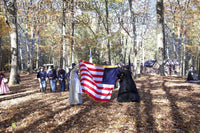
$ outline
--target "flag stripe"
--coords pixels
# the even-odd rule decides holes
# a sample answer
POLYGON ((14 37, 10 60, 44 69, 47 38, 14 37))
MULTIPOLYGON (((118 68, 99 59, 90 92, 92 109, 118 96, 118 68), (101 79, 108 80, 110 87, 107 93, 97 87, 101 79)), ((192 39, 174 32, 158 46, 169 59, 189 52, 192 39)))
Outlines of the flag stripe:
POLYGON ((90 85, 83 83, 80 84, 85 87, 86 87, 96 94, 103 96, 111 96, 111 92, 109 92, 113 90, 108 91, 105 93, 103 93, 103 91, 106 92, 103 90, 100 91, 102 92, 98 92, 97 88, 96 90, 95 87, 91 87, 90 85))
POLYGON ((104 72, 104 67, 103 69, 101 68, 97 69, 99 68, 90 67, 84 66, 86 65, 81 64, 80 67, 87 69, 90 71, 98 72, 96 71, 100 72, 104 72))
POLYGON ((96 72, 97 73, 92 72, 88 71, 90 70, 84 69, 81 68, 82 72, 84 72, 84 71, 91 74, 91 76, 98 78, 103 78, 103 72, 98 72, 100 73, 96 72))
POLYGON ((95 66, 91 63, 85 63, 81 62, 80 65, 81 67, 81 65, 86 67, 89 68, 99 69, 103 69, 104 71, 104 67, 100 66, 95 66))
POLYGON ((84 79, 81 79, 81 83, 91 84, 89 85, 96 87, 96 89, 103 90, 112 90, 114 86, 115 85, 109 86, 111 85, 104 85, 103 87, 99 86, 90 80, 86 78, 82 78, 84 79))
POLYGON ((102 78, 93 78, 88 74, 83 73, 82 75, 81 73, 81 79, 84 78, 89 78, 95 82, 96 83, 97 83, 101 84, 102 82, 102 78))
POLYGON ((83 92, 87 93, 89 96, 98 101, 110 101, 110 100, 109 96, 108 99, 106 99, 98 98, 87 91, 88 90, 83 89, 83 92))

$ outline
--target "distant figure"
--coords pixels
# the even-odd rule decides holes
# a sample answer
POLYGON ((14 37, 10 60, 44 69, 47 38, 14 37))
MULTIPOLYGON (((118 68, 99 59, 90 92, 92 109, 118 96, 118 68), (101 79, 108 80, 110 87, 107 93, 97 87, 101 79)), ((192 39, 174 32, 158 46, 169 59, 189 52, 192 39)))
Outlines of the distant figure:
POLYGON ((44 92, 45 94, 46 90, 47 82, 46 84, 47 78, 47 74, 45 70, 44 71, 44 67, 41 67, 40 70, 37 75, 37 78, 39 81, 41 92, 44 92))
POLYGON ((70 70, 67 74, 66 72, 66 77, 65 75, 67 82, 67 88, 69 92, 69 88, 70 78, 70 70))
POLYGON ((171 77, 172 71, 172 65, 170 63, 169 68, 169 74, 171 77))
POLYGON ((56 71, 52 65, 51 68, 48 73, 47 76, 49 79, 52 92, 56 92, 56 82, 57 76, 56 71))
POLYGON ((10 89, 7 83, 8 83, 8 80, 6 79, 4 74, 0 71, 0 94, 5 94, 10 92, 10 89))
POLYGON ((21 82, 20 78, 20 74, 18 72, 16 77, 17 81, 17 84, 20 84, 20 80, 21 82))
POLYGON ((187 81, 198 80, 198 77, 193 66, 191 66, 188 73, 187 81))
POLYGON ((70 73, 70 84, 69 97, 69 101, 70 105, 82 104, 82 98, 81 93, 82 95, 82 90, 79 79, 77 72, 78 68, 79 65, 76 65, 74 62, 72 65, 72 69, 70 73))
POLYGON ((117 101, 120 102, 138 102, 140 101, 140 97, 137 90, 136 85, 132 78, 131 73, 129 70, 129 66, 125 66, 124 65, 123 70, 122 69, 119 75, 118 73, 118 78, 120 83, 120 87, 119 89, 117 101))
POLYGON ((66 77, 66 73, 64 69, 61 67, 60 66, 60 70, 58 72, 58 79, 60 83, 61 89, 61 91, 65 91, 66 87, 66 82, 65 81, 66 77))

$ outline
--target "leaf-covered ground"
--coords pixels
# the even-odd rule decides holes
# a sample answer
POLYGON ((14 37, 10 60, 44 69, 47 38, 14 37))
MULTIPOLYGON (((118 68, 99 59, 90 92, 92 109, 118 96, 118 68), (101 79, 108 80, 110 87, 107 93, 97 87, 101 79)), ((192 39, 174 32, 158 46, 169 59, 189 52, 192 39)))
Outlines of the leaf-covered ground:
POLYGON ((135 81, 141 98, 141 103, 118 103, 116 100, 118 92, 118 88, 113 91, 111 102, 103 102, 101 103, 91 100, 87 95, 83 94, 83 105, 71 106, 69 104, 69 91, 61 92, 51 93, 49 89, 49 82, 48 85, 48 90, 46 94, 39 92, 39 86, 34 74, 31 75, 21 75, 22 82, 18 85, 11 87, 11 94, 0 95, 0 132, 17 132, 21 133, 26 132, 31 132, 33 133, 38 132, 61 133, 68 132, 79 133, 83 132, 90 133, 102 132, 115 133, 121 132, 125 133, 128 132, 161 133, 165 132, 170 133, 174 132, 178 133, 193 132, 200 132, 200 84, 194 83, 185 83, 185 79, 182 78, 172 77, 152 76, 144 75, 135 81))

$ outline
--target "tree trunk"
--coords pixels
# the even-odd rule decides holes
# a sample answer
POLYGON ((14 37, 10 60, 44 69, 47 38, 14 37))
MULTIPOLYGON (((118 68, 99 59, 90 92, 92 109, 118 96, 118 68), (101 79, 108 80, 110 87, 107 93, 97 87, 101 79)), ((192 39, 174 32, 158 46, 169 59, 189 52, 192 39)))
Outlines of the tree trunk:
POLYGON ((130 9, 129 7, 131 14, 131 20, 133 20, 132 25, 133 30, 132 28, 133 32, 133 53, 134 59, 133 63, 134 61, 133 70, 134 68, 133 72, 134 78, 137 78, 137 48, 136 47, 137 43, 136 36, 137 38, 136 33, 136 23, 135 19, 136 21, 135 17, 135 13, 133 12, 132 1, 133 0, 129 0, 129 5, 130 9))
POLYGON ((54 58, 54 40, 52 40, 51 51, 52 55, 52 59, 50 60, 52 60, 52 64, 55 65, 54 58))
POLYGON ((126 61, 127 49, 128 40, 127 37, 124 44, 124 37, 122 35, 122 39, 123 41, 122 42, 125 48, 124 49, 124 53, 123 54, 124 56, 123 63, 126 64, 126 61))
MULTIPOLYGON (((96 34, 99 34, 100 28, 100 17, 99 19, 98 14, 96 14, 97 16, 97 25, 96 34)), ((97 48, 96 52, 97 50, 97 54, 98 58, 97 56, 98 60, 98 64, 102 63, 101 62, 101 57, 100 59, 101 55, 101 51, 103 50, 98 50, 97 48)), ((96 46, 97 46, 101 45, 99 43, 99 37, 96 37, 96 46)))
MULTIPOLYGON (((186 57, 186 53, 185 49, 186 51, 185 47, 185 43, 184 42, 183 49, 183 76, 185 76, 186 70, 185 71, 186 65, 185 66, 186 57)), ((185 39, 185 34, 183 38, 185 39)))
POLYGON ((72 35, 71 44, 71 62, 74 63, 74 30, 75 26, 74 13, 74 0, 72 0, 71 3, 72 6, 71 11, 72 18, 72 22, 71 27, 72 33, 71 37, 72 35))
POLYGON ((142 67, 143 68, 142 73, 144 73, 143 69, 144 71, 144 65, 145 61, 144 56, 145 58, 145 53, 144 44, 142 42, 142 56, 143 60, 142 67))
MULTIPOLYGON (((182 30, 183 26, 179 26, 178 29, 178 41, 179 39, 178 45, 180 48, 180 50, 179 55, 180 53, 179 57, 180 71, 180 75, 182 78, 183 74, 183 56, 182 58, 183 53, 182 50, 183 52, 182 47, 182 34, 183 28, 182 30)), ((181 25, 182 25, 182 24, 181 23, 181 25)))
POLYGON ((109 30, 109 20, 108 22, 109 17, 108 4, 108 0, 105 0, 106 8, 106 30, 108 39, 107 40, 107 45, 108 55, 108 59, 110 66, 111 64, 111 57, 110 44, 109 33, 110 35, 109 30))
POLYGON ((164 26, 164 11, 163 0, 157 0, 156 11, 157 9, 157 62, 158 62, 160 66, 160 70, 159 71, 160 75, 164 75, 164 68, 165 52, 165 41, 164 26))
POLYGON ((198 50, 199 54, 198 59, 198 76, 200 80, 200 35, 199 37, 199 43, 198 50))
POLYGON ((7 0, 9 1, 4 0, 4 8, 6 9, 4 9, 6 13, 5 12, 6 16, 7 22, 9 25, 11 29, 10 31, 11 45, 11 68, 9 81, 9 85, 13 85, 17 83, 16 76, 17 76, 18 62, 18 35, 17 18, 17 5, 16 0, 7 0))
POLYGON ((30 48, 30 43, 28 37, 28 30, 29 18, 28 17, 29 7, 26 14, 27 14, 26 21, 27 19, 26 24, 26 34, 25 32, 26 36, 26 44, 28 57, 28 61, 27 64, 28 62, 27 67, 28 73, 32 73, 32 54, 30 48))
POLYGON ((37 35, 36 39, 37 37, 37 50, 36 53, 37 51, 36 64, 36 69, 40 68, 39 67, 39 28, 38 30, 37 35))
MULTIPOLYGON (((2 68, 2 47, 1 49, 2 43, 2 38, 0 36, 0 71, 2 68)), ((1 28, 1 24, 0 26, 1 28)))
POLYGON ((175 31, 175 15, 173 18, 173 33, 172 31, 173 39, 172 41, 173 45, 173 53, 175 53, 174 57, 175 56, 174 58, 177 59, 178 57, 178 52, 177 51, 179 50, 176 50, 176 44, 175 31))
POLYGON ((33 55, 32 57, 33 52, 31 47, 34 46, 34 30, 32 26, 31 29, 31 42, 28 42, 31 44, 29 44, 30 58, 30 69, 29 73, 32 73, 33 71, 33 55))
POLYGON ((63 10, 62 21, 63 19, 62 25, 63 31, 62 29, 63 35, 63 50, 62 61, 63 69, 66 70, 67 64, 66 51, 65 35, 66 33, 65 29, 66 25, 65 18, 65 10, 66 10, 64 6, 65 4, 65 0, 63 0, 63 10))
POLYGON ((25 71, 24 70, 23 63, 23 58, 22 47, 20 47, 20 54, 21 66, 21 72, 25 71))

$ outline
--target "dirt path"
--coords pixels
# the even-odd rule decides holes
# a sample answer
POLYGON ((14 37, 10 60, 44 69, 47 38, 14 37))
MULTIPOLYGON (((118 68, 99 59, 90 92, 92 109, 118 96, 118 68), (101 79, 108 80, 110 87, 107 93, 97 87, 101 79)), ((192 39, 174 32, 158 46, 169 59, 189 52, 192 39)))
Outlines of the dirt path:
POLYGON ((84 132, 88 133, 91 132, 134 132, 145 132, 143 133, 157 132, 161 133, 166 132, 175 132, 179 133, 186 132, 200 132, 200 84, 185 83, 185 79, 172 77, 150 76, 143 76, 135 81, 141 98, 141 103, 119 103, 116 101, 118 90, 116 88, 113 92, 111 101, 102 103, 96 102, 87 97, 87 95, 83 95, 83 104, 76 106, 70 106, 68 100, 69 92, 61 92, 51 93, 48 87, 48 92, 45 94, 39 92, 38 82, 34 75, 22 75, 22 81, 20 85, 11 87, 11 93, 6 95, 0 95, 0 132, 37 132, 62 133, 66 132, 68 133, 73 132, 77 133, 84 132))

